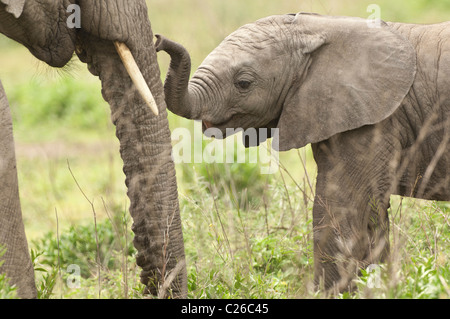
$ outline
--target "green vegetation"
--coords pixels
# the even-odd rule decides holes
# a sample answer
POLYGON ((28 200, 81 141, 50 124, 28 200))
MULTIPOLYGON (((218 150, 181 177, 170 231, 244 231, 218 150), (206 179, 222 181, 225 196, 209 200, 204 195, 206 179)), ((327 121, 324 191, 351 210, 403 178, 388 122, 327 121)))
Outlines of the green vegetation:
MULTIPOLYGON (((16 291, 15 287, 10 286, 5 274, 0 274, 0 299, 13 299, 17 298, 16 291)), ((2 246, 0 244, 0 266, 4 263, 4 259, 3 261, 2 258, 6 252, 6 249, 2 246)))
MULTIPOLYGON (((35 61, 24 48, 0 36, 0 77, 7 92, 13 113, 23 214, 34 265, 40 298, 141 298, 143 289, 139 281, 139 270, 136 266, 126 192, 117 143, 109 116, 109 107, 101 98, 99 81, 87 73, 85 66, 76 61, 59 73, 35 61), (75 179, 92 203, 88 202, 78 188, 75 179), (78 285, 68 285, 79 279, 78 285)), ((309 149, 280 154, 280 171, 272 175, 260 175, 260 164, 177 164, 180 203, 188 268, 189 298, 317 298, 322 296, 312 288, 313 262, 312 233, 312 192, 316 169, 309 149), (306 171, 300 161, 306 161, 306 171)), ((365 271, 358 280, 359 291, 354 294, 343 294, 340 298, 450 298, 450 204, 393 197, 390 210, 392 260, 376 269, 376 273, 365 271)), ((184 44, 193 56, 193 69, 227 35, 239 26, 268 15, 302 11, 314 11, 324 14, 369 17, 366 7, 374 1, 341 1, 195 0, 150 0, 149 12, 154 32, 163 34, 184 44)), ((432 23, 446 20, 450 11, 450 0, 377 1, 383 19, 407 22, 432 23)), ((15 298, 15 288, 8 285, 4 277, 0 276, 0 298, 15 298)), ((189 121, 170 115, 171 128, 193 127, 189 121)), ((168 65, 168 57, 162 52, 159 56, 163 77, 168 65)))
MULTIPOLYGON (((83 134, 91 134, 94 132, 108 132, 109 121, 109 110, 100 95, 85 94, 87 90, 93 90, 92 85, 88 83, 81 82, 74 77, 63 77, 49 83, 43 81, 31 80, 15 87, 13 92, 9 96, 14 111, 13 115, 14 121, 18 125, 24 130, 37 130, 44 134, 39 136, 33 135, 27 137, 32 141, 37 138, 37 141, 41 141, 47 138, 51 139, 55 131, 47 129, 54 123, 58 123, 57 127, 72 131, 79 131, 83 134)), ((100 91, 99 83, 95 83, 94 90, 100 91)))

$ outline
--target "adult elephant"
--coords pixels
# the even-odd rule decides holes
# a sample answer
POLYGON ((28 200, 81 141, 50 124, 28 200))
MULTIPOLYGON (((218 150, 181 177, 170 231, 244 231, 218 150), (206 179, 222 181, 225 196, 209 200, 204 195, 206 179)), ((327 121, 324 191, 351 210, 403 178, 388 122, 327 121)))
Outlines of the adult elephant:
MULTIPOLYGON (((0 32, 25 46, 39 59, 55 67, 62 67, 71 59, 75 50, 83 62, 88 63, 89 70, 101 78, 103 98, 111 105, 112 120, 116 127, 116 134, 119 140, 130 201, 130 212, 133 218, 134 243, 138 251, 137 262, 142 269, 141 280, 147 287, 148 291, 161 297, 167 296, 166 291, 173 297, 187 297, 187 281, 184 250, 174 165, 171 155, 171 142, 161 80, 145 0, 132 1, 120 0, 103 1, 71 0, 0 0, 0 32), (138 91, 148 91, 147 84, 153 94, 157 109, 149 97, 142 98, 138 91), (75 18, 81 23, 81 28, 71 28, 75 18), (138 84, 138 78, 145 79, 146 85, 138 84), (149 103, 159 115, 155 116, 149 107, 149 103), (129 62, 126 55, 134 57, 135 62, 129 62), (132 81, 122 60, 131 72, 132 81), (121 49, 120 57, 115 49, 121 49), (137 72, 138 65, 142 73, 137 72), (78 7, 68 7, 74 4, 78 7)), ((17 286, 20 297, 31 298, 37 296, 21 215, 17 187, 10 120, 6 107, 6 101, 2 95, 1 104, 2 108, 1 119, 2 129, 7 131, 7 147, 0 147, 2 158, 7 159, 8 166, 0 165, 2 175, 7 174, 7 180, 0 185, 0 199, 8 195, 12 200, 0 203, 0 244, 6 246, 7 252, 1 271, 6 273, 17 286)))
MULTIPOLYGON (((389 221, 387 211, 391 194, 443 201, 450 199, 450 22, 431 26, 381 22, 378 26, 370 21, 358 18, 322 16, 314 14, 293 14, 268 17, 240 28, 225 39, 205 60, 190 80, 190 60, 188 52, 180 45, 160 36, 156 50, 166 50, 171 56, 171 63, 165 85, 166 100, 169 110, 184 117, 203 120, 204 133, 220 137, 235 131, 226 128, 276 128, 278 133, 271 145, 282 151, 299 148, 311 143, 318 170, 315 200, 313 211, 315 270, 315 281, 330 291, 340 291, 352 288, 351 280, 359 268, 386 260, 389 249, 389 221)), ((262 141, 253 139, 253 145, 262 141)))

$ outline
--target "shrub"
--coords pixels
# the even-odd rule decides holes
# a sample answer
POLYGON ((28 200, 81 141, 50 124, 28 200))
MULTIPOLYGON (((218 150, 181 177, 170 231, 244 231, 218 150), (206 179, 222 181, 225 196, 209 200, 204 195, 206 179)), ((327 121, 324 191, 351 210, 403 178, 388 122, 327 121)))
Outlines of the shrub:
POLYGON ((53 231, 46 234, 41 238, 33 243, 36 251, 41 253, 39 260, 40 264, 52 267, 59 265, 61 269, 66 270, 68 266, 74 264, 79 267, 83 278, 89 278, 96 270, 98 266, 109 270, 116 269, 120 269, 124 253, 126 257, 134 255, 135 251, 132 241, 131 234, 128 233, 126 237, 118 228, 114 228, 109 220, 98 223, 96 229, 93 224, 85 226, 71 226, 69 230, 61 235, 58 242, 57 236, 53 231), (98 236, 99 249, 97 251, 97 245, 96 236, 98 236))

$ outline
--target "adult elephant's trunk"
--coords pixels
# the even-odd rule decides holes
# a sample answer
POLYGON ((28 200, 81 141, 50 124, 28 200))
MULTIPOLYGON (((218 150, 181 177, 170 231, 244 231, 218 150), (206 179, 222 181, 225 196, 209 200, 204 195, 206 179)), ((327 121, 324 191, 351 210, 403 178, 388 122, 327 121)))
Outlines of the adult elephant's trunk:
POLYGON ((120 151, 124 164, 124 169, 130 202, 130 212, 133 218, 134 244, 138 251, 137 262, 142 269, 141 280, 151 293, 160 297, 167 297, 166 291, 170 291, 173 298, 182 298, 187 296, 187 280, 183 240, 179 210, 177 189, 174 164, 171 155, 171 140, 158 64, 152 40, 152 32, 145 9, 145 16, 136 21, 136 28, 131 34, 139 34, 140 39, 130 39, 127 43, 159 107, 159 115, 155 116, 142 98, 126 71, 116 51, 112 41, 100 39, 83 31, 79 32, 79 45, 84 52, 78 52, 82 60, 89 63, 91 72, 99 75, 102 83, 102 93, 105 100, 110 104, 112 120, 116 127, 116 134, 120 142, 120 151))
POLYGON ((189 54, 183 46, 160 35, 156 35, 157 41, 155 45, 157 51, 165 51, 170 55, 171 59, 170 66, 165 80, 164 89, 168 109, 178 115, 190 119, 199 119, 202 112, 202 105, 204 105, 204 98, 194 84, 189 82, 191 67, 191 62, 189 54))
POLYGON ((30 256, 22 217, 19 194, 17 171, 11 114, 6 96, 0 81, 0 188, 0 274, 5 273, 9 280, 9 284, 17 287, 18 296, 22 298, 37 298, 37 293, 35 283, 34 270, 30 256))

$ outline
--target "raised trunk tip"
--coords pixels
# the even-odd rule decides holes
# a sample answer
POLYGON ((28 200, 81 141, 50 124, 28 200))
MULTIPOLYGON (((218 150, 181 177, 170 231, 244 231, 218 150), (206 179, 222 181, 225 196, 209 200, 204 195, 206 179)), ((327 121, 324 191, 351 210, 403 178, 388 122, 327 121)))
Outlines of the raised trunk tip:
POLYGON ((156 35, 157 39, 155 45, 157 52, 164 51, 170 55, 171 59, 169 70, 168 70, 164 85, 165 98, 168 110, 180 116, 190 119, 198 119, 199 117, 202 103, 196 95, 192 94, 190 87, 191 60, 188 51, 180 44, 170 40, 161 35, 156 35))

